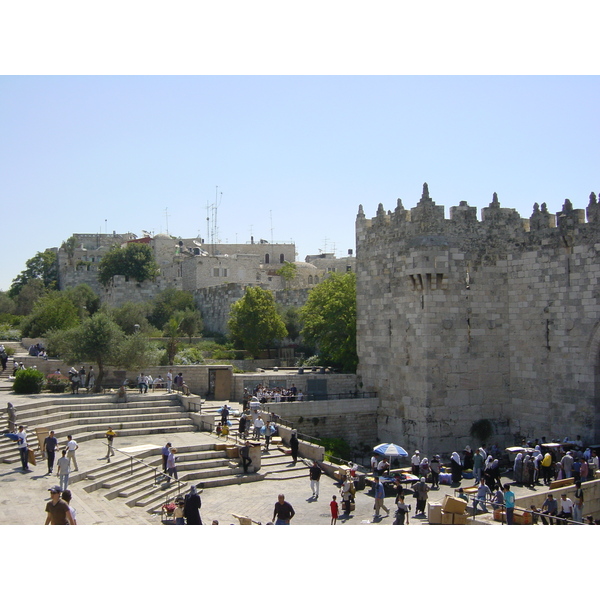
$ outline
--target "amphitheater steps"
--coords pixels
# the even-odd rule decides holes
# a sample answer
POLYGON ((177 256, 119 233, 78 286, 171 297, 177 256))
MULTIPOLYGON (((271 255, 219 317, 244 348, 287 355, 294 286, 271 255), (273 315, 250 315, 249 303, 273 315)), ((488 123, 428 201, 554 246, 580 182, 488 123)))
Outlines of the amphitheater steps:
MULTIPOLYGON (((61 446, 65 443, 67 434, 71 434, 76 441, 83 442, 93 439, 103 438, 109 426, 113 427, 118 437, 142 435, 178 433, 195 431, 196 427, 184 408, 171 398, 157 395, 152 399, 144 394, 140 399, 134 393, 128 403, 114 403, 114 396, 109 396, 103 401, 101 397, 93 395, 58 395, 54 397, 42 399, 31 395, 31 401, 17 408, 17 422, 26 424, 29 444, 34 450, 38 450, 38 441, 35 432, 35 428, 46 428, 54 431, 61 446)), ((15 443, 2 435, 0 439, 0 462, 15 463, 19 461, 19 454, 15 443)))

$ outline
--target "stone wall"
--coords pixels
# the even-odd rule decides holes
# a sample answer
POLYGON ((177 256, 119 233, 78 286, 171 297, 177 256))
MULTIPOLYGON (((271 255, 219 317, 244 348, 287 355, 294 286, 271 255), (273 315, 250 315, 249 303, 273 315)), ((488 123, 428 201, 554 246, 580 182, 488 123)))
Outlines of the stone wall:
POLYGON ((408 212, 399 200, 395 211, 386 213, 381 204, 374 219, 366 219, 361 205, 356 223, 357 251, 357 330, 360 378, 366 389, 380 393, 379 435, 428 452, 450 452, 478 442, 468 434, 474 421, 488 418, 494 426, 494 442, 512 444, 516 436, 557 438, 580 435, 591 440, 600 436, 600 375, 600 309, 596 298, 600 276, 600 222, 596 197, 590 196, 587 224, 583 210, 574 210, 568 200, 556 218, 536 205, 530 219, 522 219, 515 210, 500 207, 496 194, 478 222, 475 209, 462 202, 450 210, 450 219, 444 219, 444 207, 435 205, 425 184, 420 202, 408 212))
POLYGON ((299 433, 318 438, 330 437, 345 439, 352 447, 360 448, 364 445, 374 447, 379 441, 377 430, 377 418, 378 400, 374 398, 346 399, 308 402, 274 403, 264 405, 264 411, 274 412, 287 421, 290 421, 299 433))
MULTIPOLYGON (((237 283, 226 283, 221 285, 195 290, 194 295, 195 301, 201 313, 206 331, 228 334, 227 324, 229 317, 231 305, 244 296, 246 285, 237 283)), ((282 289, 274 292, 275 302, 283 306, 299 308, 305 304, 310 290, 306 289, 282 289)))

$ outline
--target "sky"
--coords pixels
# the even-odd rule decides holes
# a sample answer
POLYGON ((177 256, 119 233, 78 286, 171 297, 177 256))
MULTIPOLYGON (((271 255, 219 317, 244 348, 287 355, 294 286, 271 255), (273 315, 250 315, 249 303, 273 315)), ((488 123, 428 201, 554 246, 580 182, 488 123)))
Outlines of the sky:
POLYGON ((296 243, 297 260, 326 250, 342 257, 355 248, 354 223, 360 203, 368 219, 375 215, 379 202, 392 211, 400 197, 406 209, 417 205, 425 181, 435 202, 448 210, 462 201, 481 209, 489 204, 495 191, 502 206, 517 209, 522 217, 530 217, 534 203, 546 203, 550 212, 559 212, 566 197, 578 208, 586 208, 590 192, 600 193, 599 111, 600 79, 596 76, 555 76, 279 75, 101 76, 7 75, 0 77, 0 195, 5 208, 3 234, 5 257, 0 266, 0 289, 7 290, 28 259, 47 248, 58 246, 73 233, 132 232, 140 236, 144 231, 232 243, 263 239, 296 243))

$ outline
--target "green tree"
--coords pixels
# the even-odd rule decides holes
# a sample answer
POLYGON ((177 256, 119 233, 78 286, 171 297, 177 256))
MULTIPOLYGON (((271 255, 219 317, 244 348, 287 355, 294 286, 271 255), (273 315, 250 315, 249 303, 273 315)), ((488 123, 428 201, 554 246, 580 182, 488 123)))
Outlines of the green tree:
POLYGON ((22 322, 21 327, 23 337, 40 337, 45 335, 51 330, 69 329, 78 325, 80 321, 80 316, 78 308, 74 305, 72 301, 65 293, 57 291, 53 291, 46 294, 36 301, 32 311, 22 322))
POLYGON ((13 281, 9 290, 9 296, 14 299, 18 296, 25 285, 32 280, 39 280, 42 284, 43 288, 49 290, 56 289, 58 285, 58 271, 57 256, 55 252, 51 250, 47 250, 43 252, 39 252, 32 258, 26 261, 26 269, 21 272, 13 281))
POLYGON ((198 310, 190 309, 189 308, 184 311, 178 311, 174 313, 174 317, 179 321, 179 331, 189 337, 189 343, 191 343, 191 338, 202 330, 203 324, 201 316, 198 310))
POLYGON ((296 307, 283 307, 279 306, 278 309, 286 327, 287 333, 287 337, 295 341, 300 335, 301 326, 299 309, 296 307))
POLYGON ((125 276, 126 280, 132 279, 138 282, 154 279, 159 271, 158 266, 154 258, 152 249, 149 245, 141 243, 130 243, 122 247, 117 246, 111 249, 102 259, 99 264, 98 271, 99 272, 98 279, 103 285, 107 285, 115 275, 125 276))
POLYGON ((168 364, 172 366, 178 350, 180 327, 181 321, 175 315, 168 320, 163 329, 164 336, 168 338, 166 350, 168 364))
POLYGON ((101 301, 99 297, 88 284, 80 284, 64 291, 64 293, 77 308, 81 319, 85 317, 93 314, 99 310, 101 305, 101 301))
POLYGON ((16 303, 8 294, 8 292, 0 291, 0 314, 7 314, 12 315, 16 314, 16 303))
POLYGON ((149 355, 147 337, 139 335, 135 340, 129 339, 134 336, 126 336, 120 328, 106 313, 100 311, 85 320, 78 327, 68 330, 53 332, 48 336, 48 345, 52 352, 57 354, 67 362, 76 363, 91 362, 96 364, 98 368, 96 380, 95 391, 101 391, 107 365, 124 368, 136 368, 144 366, 145 357, 149 355))
POLYGON ((328 363, 349 372, 355 372, 358 362, 356 347, 356 277, 354 273, 348 273, 342 274, 334 273, 311 290, 307 302, 300 311, 300 315, 303 325, 301 333, 303 338, 307 343, 315 345, 318 349, 323 363, 328 363))
POLYGON ((151 324, 158 329, 162 330, 171 317, 178 311, 186 311, 187 309, 196 310, 194 298, 191 292, 179 290, 172 288, 167 288, 158 294, 154 302, 153 308, 148 318, 151 324))
POLYGON ((256 357, 260 350, 284 338, 287 333, 285 325, 277 310, 274 298, 272 293, 259 287, 250 286, 246 288, 244 296, 231 306, 230 315, 228 326, 232 339, 236 345, 243 348, 256 357))
POLYGON ((111 309, 110 313, 112 317, 125 333, 131 335, 137 331, 136 325, 139 325, 139 331, 143 333, 148 334, 154 331, 148 320, 147 316, 150 310, 147 304, 141 303, 136 303, 129 301, 119 307, 111 309))
POLYGON ((38 300, 46 293, 43 283, 40 279, 31 279, 20 289, 19 293, 15 296, 16 310, 16 315, 27 315, 31 313, 36 302, 38 300))
POLYGON ((297 265, 292 262, 285 261, 283 265, 276 273, 284 279, 286 286, 288 286, 297 276, 297 265))

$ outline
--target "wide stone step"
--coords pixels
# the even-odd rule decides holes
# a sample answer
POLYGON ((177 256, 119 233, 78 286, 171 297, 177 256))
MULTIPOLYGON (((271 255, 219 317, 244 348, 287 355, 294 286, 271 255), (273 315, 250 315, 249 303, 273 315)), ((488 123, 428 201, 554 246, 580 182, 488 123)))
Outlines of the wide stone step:
MULTIPOLYGON (((238 485, 244 483, 250 483, 263 480, 264 476, 260 473, 253 473, 245 474, 242 472, 227 477, 223 477, 195 482, 191 479, 186 480, 186 486, 182 488, 182 496, 189 490, 189 486, 193 484, 200 489, 233 485, 238 485)), ((174 493, 168 495, 168 490, 164 490, 154 493, 153 497, 149 497, 143 505, 147 507, 147 513, 160 513, 163 504, 166 498, 172 499, 176 494, 176 488, 174 493)), ((142 506, 140 503, 135 506, 142 506)))

